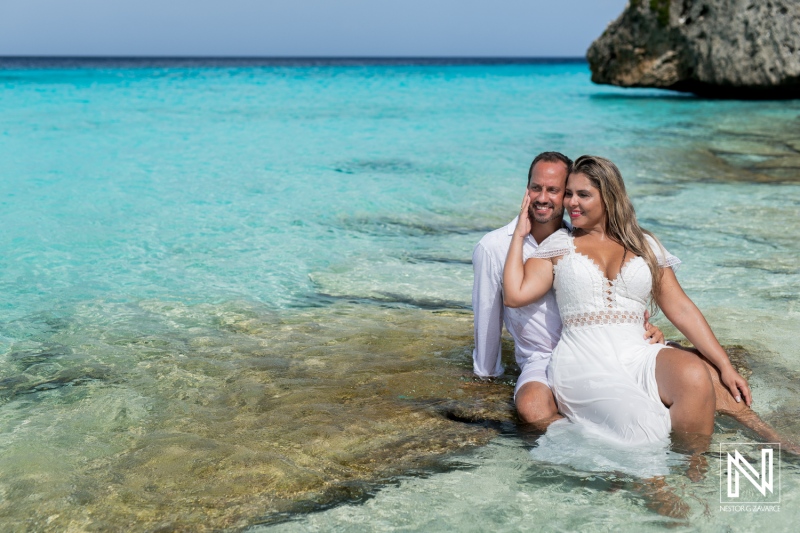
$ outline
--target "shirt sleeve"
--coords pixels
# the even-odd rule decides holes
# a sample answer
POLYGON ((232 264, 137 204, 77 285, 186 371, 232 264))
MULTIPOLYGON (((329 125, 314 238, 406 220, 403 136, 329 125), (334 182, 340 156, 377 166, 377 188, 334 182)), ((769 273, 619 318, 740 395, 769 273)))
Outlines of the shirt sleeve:
POLYGON ((501 339, 503 323, 503 305, 501 279, 502 270, 480 242, 473 251, 473 261, 474 280, 472 296, 472 304, 474 312, 474 327, 475 347, 473 353, 473 369, 475 374, 481 377, 490 377, 502 375, 504 371, 501 359, 501 339))
POLYGON ((658 265, 662 268, 671 267, 673 271, 677 271, 678 267, 681 263, 681 260, 667 251, 656 239, 645 233, 645 238, 650 246, 657 259, 658 265))
POLYGON ((531 257, 547 259, 568 254, 571 250, 571 245, 568 230, 562 228, 552 234, 539 245, 531 257))

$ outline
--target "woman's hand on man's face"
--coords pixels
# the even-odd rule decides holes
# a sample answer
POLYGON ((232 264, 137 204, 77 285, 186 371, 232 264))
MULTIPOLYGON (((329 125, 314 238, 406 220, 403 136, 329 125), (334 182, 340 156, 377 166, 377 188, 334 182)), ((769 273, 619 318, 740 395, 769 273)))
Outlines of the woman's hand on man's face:
POLYGON ((515 232, 515 237, 519 237, 523 238, 531 233, 532 226, 529 213, 530 199, 527 189, 526 189, 521 208, 515 232))

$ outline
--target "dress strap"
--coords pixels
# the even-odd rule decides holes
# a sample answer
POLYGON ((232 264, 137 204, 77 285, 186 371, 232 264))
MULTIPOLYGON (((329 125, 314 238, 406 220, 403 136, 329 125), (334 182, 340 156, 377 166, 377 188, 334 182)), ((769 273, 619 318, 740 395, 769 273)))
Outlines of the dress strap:
POLYGON ((562 228, 552 234, 539 245, 532 256, 533 257, 545 259, 566 255, 574 252, 574 246, 571 241, 568 230, 562 228))
POLYGON ((576 251, 576 246, 574 240, 574 229, 568 229, 567 231, 568 241, 571 253, 575 253, 576 251))

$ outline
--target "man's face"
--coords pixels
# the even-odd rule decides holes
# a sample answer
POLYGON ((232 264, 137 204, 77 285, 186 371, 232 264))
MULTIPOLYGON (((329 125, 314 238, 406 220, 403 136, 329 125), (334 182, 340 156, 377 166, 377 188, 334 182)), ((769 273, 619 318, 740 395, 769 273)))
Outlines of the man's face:
POLYGON ((528 187, 528 193, 530 200, 529 212, 533 220, 539 223, 545 223, 563 217, 563 204, 567 172, 567 166, 560 162, 545 162, 539 161, 534 168, 528 187))

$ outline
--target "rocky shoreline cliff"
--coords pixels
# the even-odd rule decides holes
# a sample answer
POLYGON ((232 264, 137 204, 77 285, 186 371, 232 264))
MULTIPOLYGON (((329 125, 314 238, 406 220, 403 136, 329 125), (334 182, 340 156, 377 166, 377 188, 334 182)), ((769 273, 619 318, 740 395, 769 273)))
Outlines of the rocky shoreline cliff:
POLYGON ((795 0, 630 0, 625 10, 590 47, 587 54, 594 82, 625 87, 650 87, 676 90, 714 98, 773 99, 800 98, 800 3, 795 0))

